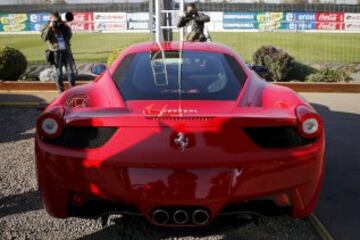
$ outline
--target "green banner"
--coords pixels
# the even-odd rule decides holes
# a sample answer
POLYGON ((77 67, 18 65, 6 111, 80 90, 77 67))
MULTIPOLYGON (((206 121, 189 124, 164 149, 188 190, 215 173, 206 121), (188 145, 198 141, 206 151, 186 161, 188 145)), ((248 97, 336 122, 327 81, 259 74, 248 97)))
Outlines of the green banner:
POLYGON ((256 16, 257 24, 257 29, 259 29, 261 31, 271 31, 278 30, 283 28, 282 24, 286 19, 285 13, 283 12, 258 12, 256 16))
POLYGON ((21 24, 29 22, 28 14, 0 14, 0 24, 5 25, 12 25, 21 24))
POLYGON ((30 24, 28 23, 21 23, 17 24, 5 24, 7 25, 0 24, 0 32, 14 32, 29 31, 30 29, 30 24))
POLYGON ((271 23, 280 22, 284 20, 285 20, 285 14, 282 12, 259 12, 258 14, 257 12, 256 18, 258 23, 271 23))

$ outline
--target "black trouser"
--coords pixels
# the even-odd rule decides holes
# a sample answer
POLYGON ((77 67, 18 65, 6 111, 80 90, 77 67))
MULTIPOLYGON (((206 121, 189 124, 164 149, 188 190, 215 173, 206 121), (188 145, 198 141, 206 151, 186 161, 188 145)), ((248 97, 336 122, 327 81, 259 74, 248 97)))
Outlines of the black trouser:
POLYGON ((186 40, 188 41, 199 42, 203 42, 207 41, 207 39, 204 35, 203 31, 192 31, 186 35, 186 40))
POLYGON ((64 91, 65 90, 62 75, 63 77, 63 68, 65 65, 67 75, 67 79, 71 87, 75 86, 74 62, 72 56, 68 50, 64 50, 66 51, 55 51, 54 54, 54 75, 53 77, 57 87, 57 91, 60 93, 64 91))

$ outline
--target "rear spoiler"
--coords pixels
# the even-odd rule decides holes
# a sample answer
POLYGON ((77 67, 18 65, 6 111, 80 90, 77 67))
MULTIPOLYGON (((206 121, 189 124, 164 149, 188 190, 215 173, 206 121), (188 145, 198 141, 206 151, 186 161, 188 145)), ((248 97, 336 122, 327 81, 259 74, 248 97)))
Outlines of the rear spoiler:
POLYGON ((68 112, 68 113, 65 117, 66 124, 75 126, 128 127, 146 127, 177 126, 181 125, 187 127, 195 127, 218 126, 230 122, 234 123, 241 127, 255 127, 260 126, 264 127, 279 126, 295 126, 297 123, 297 119, 294 113, 288 109, 275 109, 253 108, 240 108, 231 113, 218 115, 199 113, 163 114, 161 115, 155 112, 139 114, 132 113, 124 108, 92 109, 83 108, 68 112))

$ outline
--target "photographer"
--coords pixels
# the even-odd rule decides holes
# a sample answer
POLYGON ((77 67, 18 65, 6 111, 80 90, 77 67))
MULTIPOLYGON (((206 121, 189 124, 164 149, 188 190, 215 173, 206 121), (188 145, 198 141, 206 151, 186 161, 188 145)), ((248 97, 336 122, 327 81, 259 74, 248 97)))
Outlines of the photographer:
POLYGON ((51 13, 48 24, 44 26, 41 32, 41 36, 42 40, 48 42, 49 48, 46 52, 46 56, 47 60, 50 64, 54 66, 54 80, 56 84, 58 93, 64 92, 64 85, 62 77, 62 70, 63 66, 65 66, 69 82, 71 87, 75 86, 74 62, 70 46, 70 41, 72 37, 72 32, 70 28, 66 23, 62 21, 59 12, 51 13))
POLYGON ((210 21, 210 17, 208 15, 201 13, 199 13, 194 3, 191 3, 187 5, 185 15, 180 18, 178 23, 177 26, 179 28, 184 27, 191 24, 191 28, 192 28, 191 32, 186 35, 186 40, 189 41, 196 41, 203 42, 207 41, 209 37, 205 35, 204 31, 204 27, 205 23, 210 21))

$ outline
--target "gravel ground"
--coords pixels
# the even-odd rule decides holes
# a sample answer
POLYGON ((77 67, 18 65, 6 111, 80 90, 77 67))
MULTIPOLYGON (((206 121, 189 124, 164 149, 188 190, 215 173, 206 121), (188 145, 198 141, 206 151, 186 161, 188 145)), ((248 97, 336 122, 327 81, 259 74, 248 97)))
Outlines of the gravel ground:
POLYGON ((197 229, 174 229, 154 227, 141 218, 128 218, 114 217, 110 219, 110 225, 103 229, 99 221, 91 220, 84 220, 72 218, 64 220, 53 219, 43 209, 37 187, 34 163, 33 141, 35 120, 40 112, 34 109, 26 108, 0 108, 0 239, 207 239, 211 240, 226 239, 305 239, 310 240, 318 238, 309 223, 303 220, 294 220, 288 217, 268 218, 261 218, 258 226, 243 220, 232 219, 224 220, 209 227, 197 229))

